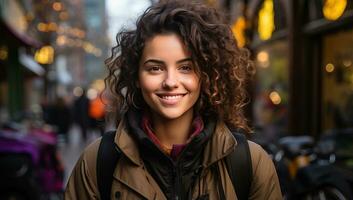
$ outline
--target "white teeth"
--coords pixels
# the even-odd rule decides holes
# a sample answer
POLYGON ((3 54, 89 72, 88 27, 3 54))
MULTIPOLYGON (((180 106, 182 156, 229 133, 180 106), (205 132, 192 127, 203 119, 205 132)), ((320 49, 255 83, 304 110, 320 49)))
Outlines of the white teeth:
POLYGON ((172 96, 160 96, 164 99, 169 99, 167 100, 171 99, 175 99, 180 98, 184 95, 174 95, 172 96))

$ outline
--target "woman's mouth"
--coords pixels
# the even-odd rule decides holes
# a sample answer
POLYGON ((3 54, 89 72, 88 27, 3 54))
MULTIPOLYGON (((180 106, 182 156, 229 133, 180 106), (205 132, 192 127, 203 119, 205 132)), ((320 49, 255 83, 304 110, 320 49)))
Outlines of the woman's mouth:
POLYGON ((163 104, 168 105, 174 105, 178 103, 186 94, 157 94, 157 95, 160 99, 163 104))

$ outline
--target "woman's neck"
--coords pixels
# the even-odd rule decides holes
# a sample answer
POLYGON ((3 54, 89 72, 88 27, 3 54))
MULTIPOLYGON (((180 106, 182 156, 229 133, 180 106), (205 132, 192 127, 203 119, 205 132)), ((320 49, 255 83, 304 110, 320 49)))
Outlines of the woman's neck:
POLYGON ((188 139, 193 119, 193 111, 191 110, 182 115, 182 116, 176 119, 166 119, 156 114, 152 114, 152 124, 153 130, 156 136, 164 146, 170 149, 173 147, 173 144, 182 144, 186 143, 187 139, 188 139))

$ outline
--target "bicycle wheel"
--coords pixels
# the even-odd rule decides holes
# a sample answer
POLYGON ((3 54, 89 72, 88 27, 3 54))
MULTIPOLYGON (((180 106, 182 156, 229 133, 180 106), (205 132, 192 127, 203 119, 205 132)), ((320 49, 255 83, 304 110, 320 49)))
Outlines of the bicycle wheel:
POLYGON ((348 200, 348 199, 341 191, 334 187, 330 186, 326 186, 326 187, 321 188, 307 195, 306 194, 304 200, 348 200))

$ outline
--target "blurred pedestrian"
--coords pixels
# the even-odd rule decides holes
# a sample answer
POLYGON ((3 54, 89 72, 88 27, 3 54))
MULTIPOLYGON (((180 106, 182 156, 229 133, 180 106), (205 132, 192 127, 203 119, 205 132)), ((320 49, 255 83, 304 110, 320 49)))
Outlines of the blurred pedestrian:
POLYGON ((91 129, 100 131, 101 136, 104 132, 105 128, 105 123, 104 125, 105 119, 105 105, 100 95, 99 95, 95 98, 90 100, 89 109, 89 115, 91 122, 91 129))
POLYGON ((58 97, 55 102, 55 103, 51 109, 52 109, 50 116, 51 115, 52 124, 56 126, 58 135, 62 138, 64 142, 67 142, 68 140, 68 132, 72 123, 72 118, 70 110, 70 107, 65 101, 62 97, 58 97))
POLYGON ((238 48, 230 27, 221 20, 220 14, 214 9, 201 4, 181 1, 161 1, 147 9, 137 21, 135 30, 120 32, 117 37, 118 45, 114 48, 113 55, 107 61, 109 72, 106 82, 116 98, 114 104, 117 112, 125 109, 125 113, 115 132, 115 139, 107 137, 109 133, 103 136, 103 140, 98 140, 88 147, 78 161, 70 177, 65 194, 65 199, 183 199, 254 199, 261 200, 266 199, 277 200, 282 199, 277 175, 271 159, 260 146, 252 142, 248 142, 240 132, 231 131, 230 128, 242 129, 245 134, 251 131, 243 114, 243 108, 247 100, 245 88, 249 76, 254 71, 247 52, 238 48), (113 168, 115 171, 108 175, 109 180, 101 182, 104 172, 99 170, 110 163, 110 159, 100 160, 104 146, 99 145, 108 138, 119 157, 113 168), (231 170, 244 156, 246 161, 239 163, 242 167, 238 169, 249 173, 234 177, 238 170, 231 170), (236 183, 236 179, 250 175, 236 183), (235 153, 239 153, 240 157, 234 157, 235 153), (234 152, 241 149, 245 151, 234 152))
POLYGON ((87 98, 85 90, 83 88, 82 92, 78 98, 74 100, 73 109, 74 116, 74 120, 79 127, 81 132, 82 137, 85 141, 87 139, 88 131, 90 120, 88 112, 89 112, 89 99, 87 98))

